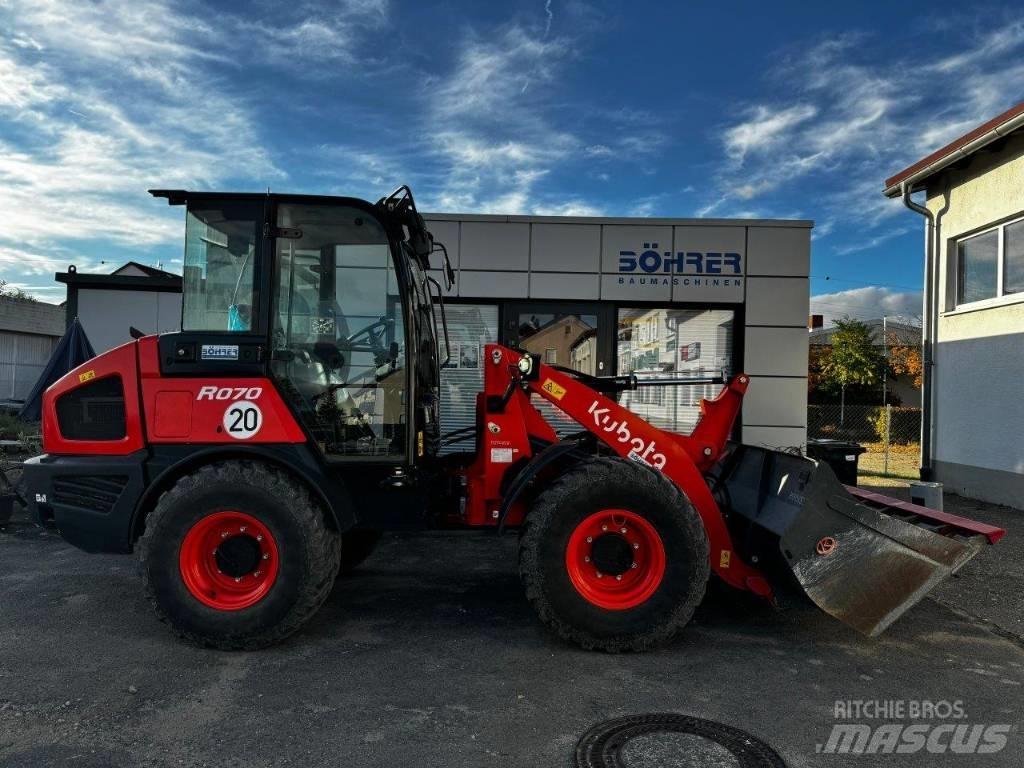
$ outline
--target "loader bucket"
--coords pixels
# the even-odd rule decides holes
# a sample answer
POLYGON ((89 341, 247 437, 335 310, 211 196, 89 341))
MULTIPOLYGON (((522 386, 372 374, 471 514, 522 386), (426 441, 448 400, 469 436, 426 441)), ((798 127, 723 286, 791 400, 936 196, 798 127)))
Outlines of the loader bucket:
POLYGON ((971 559, 986 543, 995 543, 1003 533, 1000 529, 840 484, 829 466, 796 454, 742 446, 723 463, 724 481, 736 547, 757 558, 777 587, 788 571, 805 594, 822 610, 868 636, 876 636, 941 582, 971 559))

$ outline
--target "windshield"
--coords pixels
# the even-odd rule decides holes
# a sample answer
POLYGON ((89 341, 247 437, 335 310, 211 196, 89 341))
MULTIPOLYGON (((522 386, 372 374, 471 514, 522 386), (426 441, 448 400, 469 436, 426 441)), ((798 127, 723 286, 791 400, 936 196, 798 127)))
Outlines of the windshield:
POLYGON ((245 202, 205 202, 187 210, 186 241, 184 260, 182 329, 189 331, 250 331, 252 324, 252 308, 254 296, 255 254, 258 226, 262 219, 262 205, 245 202))

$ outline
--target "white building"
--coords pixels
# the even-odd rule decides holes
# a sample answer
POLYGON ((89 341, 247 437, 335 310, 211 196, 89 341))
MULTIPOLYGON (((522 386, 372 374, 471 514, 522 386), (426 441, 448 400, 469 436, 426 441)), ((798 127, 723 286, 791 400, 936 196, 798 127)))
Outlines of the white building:
POLYGON ((923 385, 922 476, 943 482, 950 489, 974 498, 1024 507, 1024 410, 1021 405, 1024 383, 1024 104, 1019 104, 891 177, 884 183, 887 197, 902 197, 908 206, 924 217, 926 252, 923 356, 925 377, 923 385), (925 206, 913 202, 909 196, 915 191, 925 191, 925 206))
POLYGON ((56 281, 67 284, 66 320, 68 324, 77 316, 94 350, 98 354, 131 340, 130 328, 134 327, 147 334, 179 330, 181 321, 182 278, 178 275, 134 262, 129 262, 110 274, 79 273, 73 266, 66 272, 56 273, 56 281))
MULTIPOLYGON (((806 442, 810 221, 793 221, 500 216, 463 214, 425 214, 429 229, 447 248, 458 279, 445 298, 453 353, 443 376, 443 433, 471 423, 474 397, 482 382, 478 352, 466 357, 461 350, 494 341, 529 349, 551 361, 599 375, 633 372, 643 379, 672 378, 744 371, 752 376, 737 435, 746 443, 773 446, 801 446, 806 442)), ((621 394, 621 402, 661 427, 689 433, 697 419, 699 398, 715 396, 720 386, 657 386, 621 394)), ((578 431, 579 427, 566 422, 565 431, 578 431)))

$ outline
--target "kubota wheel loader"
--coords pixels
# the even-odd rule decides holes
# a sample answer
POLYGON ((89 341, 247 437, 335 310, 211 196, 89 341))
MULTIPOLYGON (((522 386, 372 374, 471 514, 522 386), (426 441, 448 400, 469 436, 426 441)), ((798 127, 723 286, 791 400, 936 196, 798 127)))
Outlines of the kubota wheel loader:
POLYGON ((702 401, 702 417, 690 436, 660 431, 617 403, 617 393, 644 385, 633 376, 598 377, 544 363, 533 354, 490 343, 483 352, 484 390, 477 396, 474 452, 441 454, 439 334, 447 337, 440 286, 428 271, 451 280, 446 252, 427 230, 407 187, 373 204, 348 198, 155 190, 153 195, 186 207, 182 331, 143 337, 93 358, 55 383, 43 397, 43 454, 24 464, 33 518, 87 552, 138 552, 145 589, 159 613, 180 635, 206 645, 232 649, 259 648, 295 632, 323 604, 338 574, 367 557, 381 530, 419 526, 519 529, 519 569, 527 596, 543 622, 561 636, 590 649, 641 650, 667 640, 690 620, 712 572, 726 584, 769 599, 801 591, 825 611, 870 636, 879 632, 1002 530, 840 485, 828 467, 799 455, 734 444, 729 440, 749 379, 734 375, 715 399, 702 401), (561 440, 536 403, 544 399, 579 425, 579 433, 561 440))

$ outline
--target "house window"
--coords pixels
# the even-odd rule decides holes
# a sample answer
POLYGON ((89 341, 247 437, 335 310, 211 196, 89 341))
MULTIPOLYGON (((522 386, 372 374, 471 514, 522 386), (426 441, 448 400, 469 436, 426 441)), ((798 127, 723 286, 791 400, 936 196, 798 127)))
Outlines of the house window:
POLYGON ((1017 220, 957 241, 957 306, 985 301, 1024 292, 1024 220, 1017 220))
POLYGON ((1024 293, 1024 221, 1018 221, 1005 226, 1004 231, 1003 287, 1003 294, 1024 293))
POLYGON ((549 365, 553 365, 557 364, 557 349, 553 348, 546 348, 544 354, 544 362, 549 365))

